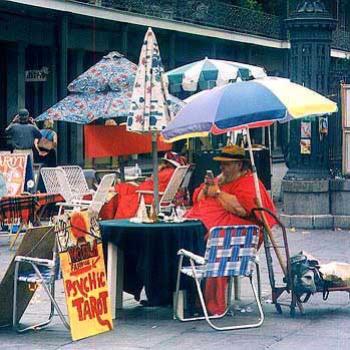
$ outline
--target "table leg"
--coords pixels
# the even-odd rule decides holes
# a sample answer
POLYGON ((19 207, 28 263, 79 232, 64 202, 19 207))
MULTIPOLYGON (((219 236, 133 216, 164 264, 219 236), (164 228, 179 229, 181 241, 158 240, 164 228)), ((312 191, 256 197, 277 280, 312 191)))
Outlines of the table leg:
POLYGON ((108 245, 107 271, 107 276, 110 299, 111 305, 112 319, 116 319, 116 309, 122 309, 123 299, 123 283, 124 261, 124 254, 122 250, 113 244, 109 242, 108 245))

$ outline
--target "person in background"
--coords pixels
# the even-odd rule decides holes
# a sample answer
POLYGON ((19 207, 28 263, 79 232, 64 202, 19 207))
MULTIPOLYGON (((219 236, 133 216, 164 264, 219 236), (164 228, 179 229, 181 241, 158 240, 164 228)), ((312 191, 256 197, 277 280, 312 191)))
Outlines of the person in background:
MULTIPOLYGON (((257 206, 253 175, 250 168, 250 161, 246 156, 244 148, 234 145, 230 145, 221 149, 220 155, 212 159, 220 162, 221 174, 215 178, 211 178, 207 175, 204 183, 195 190, 193 196, 193 207, 184 215, 188 218, 192 218, 201 220, 208 230, 215 226, 244 225, 256 224, 256 218, 252 216, 251 210, 257 206)), ((208 310, 212 315, 221 314, 226 310, 227 278, 207 278, 205 289, 205 294, 208 310)), ((275 213, 276 211, 275 207, 263 184, 259 181, 260 188, 263 206, 275 213)), ((275 224, 274 220, 267 215, 268 222, 270 226, 275 224)))
MULTIPOLYGON (((154 187, 153 177, 151 177, 139 184, 133 183, 117 183, 114 188, 116 194, 102 209, 100 215, 102 219, 112 219, 110 218, 121 219, 131 218, 136 215, 139 204, 139 196, 137 192, 141 190, 149 191, 153 191, 154 187)), ((187 162, 186 158, 181 156, 174 152, 167 152, 164 157, 160 162, 158 169, 159 192, 164 192, 176 168, 181 165, 185 165, 187 162)), ((144 195, 145 204, 152 204, 153 200, 153 195, 144 195)))
POLYGON ((43 127, 40 131, 42 137, 41 141, 37 140, 35 142, 35 148, 37 152, 38 157, 37 158, 39 163, 43 163, 44 166, 49 167, 57 167, 57 155, 56 151, 57 147, 57 133, 53 129, 54 123, 52 119, 48 119, 44 121, 43 127))
POLYGON ((5 132, 10 138, 12 147, 15 153, 27 153, 30 155, 33 165, 33 152, 32 150, 35 143, 36 142, 41 139, 42 136, 33 119, 29 117, 29 113, 27 109, 24 108, 19 110, 17 115, 15 116, 13 120, 5 130, 5 132))

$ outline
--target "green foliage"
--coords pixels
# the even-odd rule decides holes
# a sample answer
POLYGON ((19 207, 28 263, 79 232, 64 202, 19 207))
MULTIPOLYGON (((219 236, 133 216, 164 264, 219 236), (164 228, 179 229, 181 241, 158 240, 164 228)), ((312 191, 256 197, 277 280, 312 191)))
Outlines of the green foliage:
POLYGON ((244 7, 257 11, 263 11, 262 5, 257 2, 259 1, 255 0, 245 0, 244 3, 245 1, 245 5, 244 7))
POLYGON ((257 11, 263 11, 263 7, 262 6, 259 2, 258 0, 232 0, 231 3, 232 5, 239 6, 243 8, 245 8, 257 11))

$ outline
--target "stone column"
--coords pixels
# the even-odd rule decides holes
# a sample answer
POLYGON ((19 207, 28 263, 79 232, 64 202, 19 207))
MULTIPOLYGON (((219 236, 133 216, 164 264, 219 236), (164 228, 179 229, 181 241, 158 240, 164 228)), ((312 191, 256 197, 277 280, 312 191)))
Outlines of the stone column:
MULTIPOLYGON (((71 131, 70 138, 71 140, 70 145, 71 143, 70 163, 75 164, 82 166, 84 165, 84 157, 83 128, 83 124, 71 124, 71 131)), ((85 54, 84 50, 76 50, 73 55, 73 59, 74 65, 73 69, 74 77, 75 78, 80 75, 84 71, 84 67, 83 63, 84 55, 85 54)))
MULTIPOLYGON (((7 70, 7 125, 12 120, 14 116, 18 111, 18 109, 25 107, 25 53, 26 43, 22 42, 18 42, 15 44, 8 47, 7 54, 7 63, 8 61, 7 70)), ((29 111, 30 113, 33 111, 29 111)))
MULTIPOLYGON (((282 183, 282 187, 284 203, 284 209, 287 214, 308 215, 329 214, 330 210, 329 197, 329 173, 328 142, 327 135, 320 139, 318 118, 311 118, 311 154, 306 155, 300 153, 301 127, 301 121, 293 121, 290 125, 290 141, 288 147, 287 165, 289 169, 282 183)), ((289 29, 291 46, 289 63, 291 80, 326 95, 328 91, 328 85, 332 32, 335 28, 336 22, 325 8, 324 4, 320 1, 302 0, 286 21, 287 28, 289 29)))
POLYGON ((57 52, 55 47, 49 47, 44 49, 44 60, 45 64, 49 69, 49 73, 47 77, 47 81, 44 83, 43 96, 43 110, 47 110, 49 108, 57 102, 57 71, 56 56, 57 52))
POLYGON ((122 29, 122 52, 125 57, 127 57, 128 51, 128 24, 125 24, 122 29))
POLYGON ((169 41, 169 70, 174 69, 176 64, 175 60, 176 48, 176 34, 175 32, 171 32, 170 34, 169 41))

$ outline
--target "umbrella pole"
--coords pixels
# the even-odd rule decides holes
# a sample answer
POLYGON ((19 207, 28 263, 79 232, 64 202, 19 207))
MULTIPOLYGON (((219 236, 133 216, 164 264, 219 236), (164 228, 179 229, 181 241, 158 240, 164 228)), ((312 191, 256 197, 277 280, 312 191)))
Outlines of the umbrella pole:
POLYGON ((154 208, 157 215, 159 212, 159 189, 158 182, 159 184, 158 177, 158 159, 157 138, 157 132, 152 132, 152 153, 153 171, 154 191, 154 208))
MULTIPOLYGON (((262 203, 261 194, 257 172, 255 165, 252 146, 250 136, 249 128, 247 128, 247 134, 248 148, 252 167, 253 171, 254 186, 256 191, 257 201, 257 206, 262 209, 262 203)), ((275 252, 280 265, 285 275, 286 275, 287 271, 286 267, 276 243, 275 239, 271 230, 269 226, 264 212, 261 213, 263 223, 275 252)))
POLYGON ((273 167, 272 156, 272 152, 271 135, 271 126, 268 126, 268 136, 269 152, 270 168, 270 172, 271 188, 271 195, 272 193, 272 181, 273 167))
MULTIPOLYGON (((252 166, 253 172, 254 184, 256 192, 257 198, 257 204, 259 208, 262 208, 262 202, 260 188, 256 169, 254 159, 252 146, 250 136, 249 128, 247 128, 247 134, 248 148, 252 166)), ((263 220, 264 227, 268 235, 280 265, 285 276, 287 276, 287 269, 280 252, 277 246, 275 239, 271 230, 269 226, 264 212, 261 212, 262 222, 263 220)), ((303 313, 304 307, 298 299, 297 301, 297 305, 301 313, 303 313)), ((293 289, 291 293, 294 293, 293 289)))

